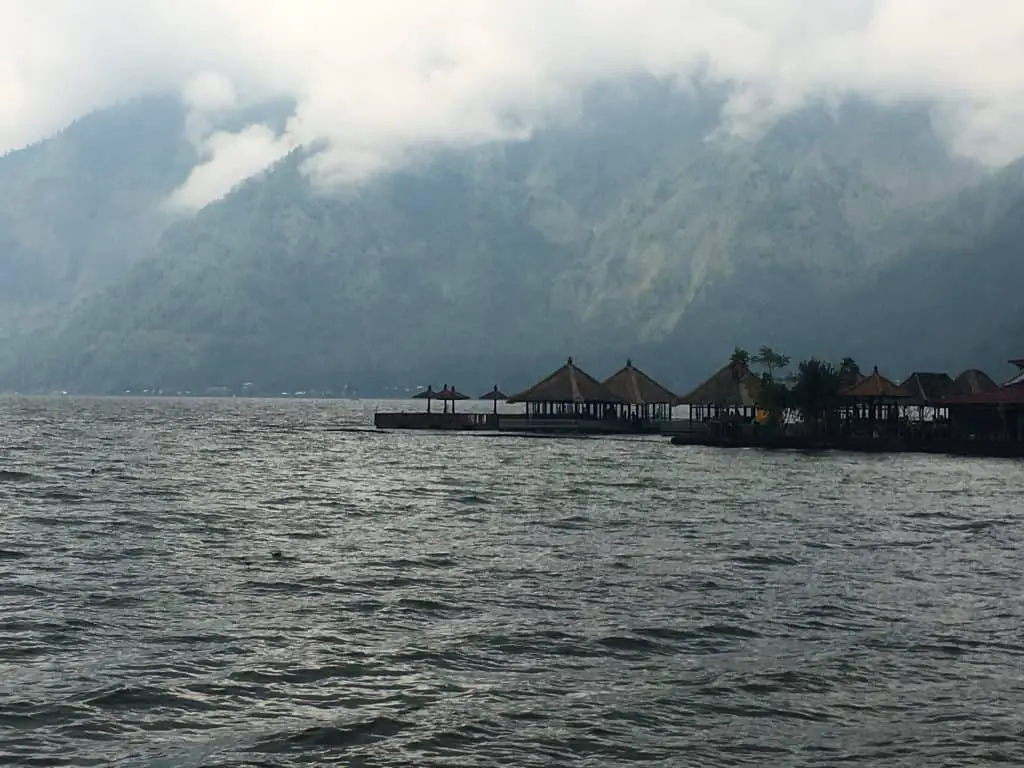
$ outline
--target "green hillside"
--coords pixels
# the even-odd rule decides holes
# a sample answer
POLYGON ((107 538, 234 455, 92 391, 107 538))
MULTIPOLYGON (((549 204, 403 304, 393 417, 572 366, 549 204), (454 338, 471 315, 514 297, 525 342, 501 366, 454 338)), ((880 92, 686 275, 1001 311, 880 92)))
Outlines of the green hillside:
MULTIPOLYGON (((571 352, 598 370, 619 366, 625 354, 647 355, 646 367, 681 386, 705 374, 736 343, 839 354, 896 339, 884 324, 860 333, 843 319, 862 312, 877 318, 897 309, 901 294, 876 290, 877 280, 933 258, 935 249, 981 242, 1007 218, 1015 181, 1007 174, 986 181, 971 164, 950 158, 932 130, 924 106, 885 108, 861 102, 812 106, 784 120, 755 142, 712 137, 723 95, 717 91, 680 92, 663 83, 641 80, 588 92, 578 114, 536 132, 529 141, 426 152, 415 163, 354 188, 320 190, 302 175, 300 152, 164 233, 155 249, 112 284, 94 292, 62 323, 19 354, 0 383, 27 389, 58 387, 90 392, 149 387, 198 389, 254 382, 261 391, 382 387, 455 377, 469 389, 523 383, 571 352)), ((962 334, 982 339, 989 321, 980 321, 962 334)), ((980 313, 994 323, 993 307, 980 313)))
POLYGON ((51 139, 0 158, 0 332, 44 326, 52 314, 103 284, 107 276, 120 274, 125 266, 153 249, 166 222, 159 203, 186 178, 197 157, 183 137, 184 112, 178 100, 167 97, 134 101, 82 118, 51 139))

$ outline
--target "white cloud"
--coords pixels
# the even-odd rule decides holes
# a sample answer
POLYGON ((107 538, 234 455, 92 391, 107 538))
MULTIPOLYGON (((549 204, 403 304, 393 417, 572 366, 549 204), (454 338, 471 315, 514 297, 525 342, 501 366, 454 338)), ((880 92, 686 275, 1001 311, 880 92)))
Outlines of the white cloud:
POLYGON ((1024 3, 1019 0, 543 0, 380 0, 362 3, 335 0, 6 0, 0 34, 0 152, 43 137, 85 112, 152 89, 179 88, 193 108, 192 137, 210 155, 177 198, 194 205, 224 189, 232 177, 256 171, 294 145, 325 138, 328 147, 311 166, 334 177, 356 178, 400 159, 411 148, 424 143, 473 142, 518 135, 524 127, 507 125, 502 116, 515 112, 530 126, 590 81, 644 69, 656 74, 688 74, 699 68, 738 85, 727 113, 732 127, 742 131, 821 94, 855 93, 881 99, 927 98, 936 101, 952 147, 997 165, 1024 154, 1024 3), (244 97, 289 95, 299 106, 284 136, 259 127, 233 134, 211 134, 203 116, 237 103, 244 97))
POLYGON ((171 196, 169 203, 172 207, 182 209, 197 209, 225 195, 240 182, 267 168, 294 148, 287 135, 278 137, 266 125, 250 125, 238 133, 215 132, 206 137, 203 142, 206 159, 192 170, 184 185, 171 196))

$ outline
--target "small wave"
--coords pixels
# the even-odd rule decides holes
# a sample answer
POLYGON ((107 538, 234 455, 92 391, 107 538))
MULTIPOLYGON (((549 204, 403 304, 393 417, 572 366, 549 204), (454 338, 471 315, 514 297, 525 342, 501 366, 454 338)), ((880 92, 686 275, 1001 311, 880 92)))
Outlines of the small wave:
POLYGON ((15 560, 26 559, 30 557, 30 554, 19 550, 12 550, 0 549, 0 560, 15 560))
POLYGON ((313 540, 330 538, 330 534, 324 531, 296 531, 286 534, 289 539, 298 540, 313 540))
POLYGON ((233 671, 228 676, 230 680, 237 682, 263 684, 305 684, 319 682, 325 680, 348 680, 363 677, 379 677, 386 676, 384 672, 371 665, 354 662, 333 664, 311 667, 295 667, 289 666, 279 669, 249 669, 233 671))
POLYGON ((464 609, 442 601, 423 598, 403 598, 397 601, 397 606, 413 613, 419 613, 431 616, 446 616, 462 612, 464 609))
POLYGON ((456 560, 447 554, 437 554, 433 555, 428 555, 418 558, 401 558, 386 560, 373 564, 380 566, 402 570, 410 570, 422 568, 435 568, 439 569, 455 567, 457 564, 456 560))
MULTIPOLYGON (((42 597, 51 593, 47 590, 32 584, 14 583, 6 583, 0 582, 0 596, 21 597, 42 597)), ((2 623, 0 623, 0 629, 2 629, 2 623)))
POLYGON ((324 501, 321 497, 306 495, 291 495, 264 500, 262 503, 269 506, 289 506, 297 504, 320 502, 324 501))
POLYGON ((615 651, 638 652, 648 654, 662 654, 668 652, 662 645, 644 637, 623 635, 611 635, 601 638, 597 641, 598 645, 615 651))
POLYGON ((988 520, 978 520, 945 526, 943 527, 947 530, 956 531, 981 531, 997 527, 1013 524, 1016 521, 1007 519, 990 519, 988 520))
POLYGON ((765 694, 783 692, 806 693, 823 693, 831 690, 835 687, 830 684, 828 680, 818 675, 789 670, 766 674, 739 685, 739 689, 750 693, 765 694))
POLYGON ((571 516, 547 522, 546 527, 558 530, 574 530, 586 528, 591 523, 588 517, 580 515, 571 516))
POLYGON ((131 595, 124 595, 95 593, 91 593, 86 596, 86 601, 93 606, 105 608, 131 608, 146 603, 145 599, 131 595))
POLYGON ((194 711, 212 711, 218 709, 218 705, 194 695, 183 695, 171 689, 146 686, 119 685, 102 691, 87 694, 83 699, 83 703, 96 707, 115 710, 124 709, 136 710, 141 709, 171 708, 194 711))
POLYGON ((27 482, 40 479, 38 476, 31 473, 12 470, 0 470, 0 482, 27 482))
POLYGON ((701 636, 702 632, 700 630, 678 629, 667 627, 658 627, 640 627, 635 629, 635 632, 641 635, 669 641, 685 641, 694 639, 701 636))
POLYGON ((297 593, 306 591, 306 588, 297 582, 277 581, 265 581, 247 580, 241 585, 258 593, 276 593, 280 592, 289 593, 297 593))
POLYGON ((799 565, 799 561, 793 558, 782 555, 751 555, 732 558, 732 561, 741 564, 756 567, 792 566, 799 565))
POLYGON ((412 727, 412 723, 384 716, 379 716, 343 726, 321 726, 311 727, 294 733, 284 732, 260 741, 256 746, 259 751, 273 753, 288 752, 313 748, 325 749, 350 747, 355 745, 370 743, 393 737, 405 729, 412 727))
POLYGON ((714 623, 705 625, 701 627, 701 633, 707 635, 722 637, 754 638, 761 637, 759 633, 753 630, 735 625, 714 623))
POLYGON ((85 501, 87 497, 84 493, 77 493, 73 491, 61 491, 46 491, 39 494, 39 498, 49 501, 61 501, 70 504, 76 504, 85 501))

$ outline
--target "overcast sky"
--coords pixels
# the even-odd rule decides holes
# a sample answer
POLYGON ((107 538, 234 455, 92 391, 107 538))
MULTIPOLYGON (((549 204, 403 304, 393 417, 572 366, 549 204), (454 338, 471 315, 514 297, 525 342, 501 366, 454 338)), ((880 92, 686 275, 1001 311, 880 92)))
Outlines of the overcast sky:
POLYGON ((383 166, 409 147, 428 141, 467 142, 517 135, 501 118, 512 110, 534 121, 560 105, 584 83, 641 69, 684 76, 703 66, 716 78, 739 84, 728 116, 737 129, 801 105, 809 96, 854 93, 884 99, 929 98, 938 104, 952 149, 999 165, 1024 154, 1024 0, 410 0, 4 0, 0 6, 0 153, 43 138, 82 114, 131 96, 168 88, 180 91, 194 110, 189 131, 211 159, 178 194, 178 202, 194 207, 222 193, 236 181, 274 161, 291 147, 318 138, 330 140, 315 169, 351 179, 383 166), (289 94, 300 104, 286 132, 280 135, 255 125, 235 136, 204 131, 204 116, 245 99, 289 94))

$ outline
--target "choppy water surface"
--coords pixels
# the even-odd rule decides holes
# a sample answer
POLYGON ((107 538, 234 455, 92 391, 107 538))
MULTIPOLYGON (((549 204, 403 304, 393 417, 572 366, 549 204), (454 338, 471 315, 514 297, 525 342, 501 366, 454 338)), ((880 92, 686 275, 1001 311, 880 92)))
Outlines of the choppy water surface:
POLYGON ((371 422, 373 405, 338 402, 30 399, 0 401, 0 764, 186 766, 287 765, 980 765, 1024 762, 1024 589, 1020 553, 1024 463, 925 457, 871 457, 676 448, 661 440, 535 440, 448 435, 328 431, 371 422))

